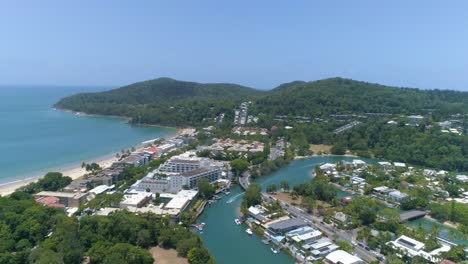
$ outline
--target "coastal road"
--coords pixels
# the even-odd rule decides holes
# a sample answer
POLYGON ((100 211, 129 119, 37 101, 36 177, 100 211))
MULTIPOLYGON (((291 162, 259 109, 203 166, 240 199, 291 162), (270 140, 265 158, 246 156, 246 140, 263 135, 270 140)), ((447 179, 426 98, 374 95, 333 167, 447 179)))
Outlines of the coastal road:
MULTIPOLYGON (((339 239, 349 242, 354 241, 355 233, 357 233, 353 230, 349 231, 345 231, 338 229, 326 224, 322 224, 322 219, 316 216, 311 215, 299 208, 289 205, 285 203, 281 203, 284 210, 293 215, 317 227, 326 233, 328 237, 333 237, 333 235, 337 235, 339 239)), ((368 262, 377 260, 375 255, 365 249, 355 245, 355 254, 362 259, 368 262)), ((265 194, 262 194, 265 201, 271 202, 272 198, 265 194)))

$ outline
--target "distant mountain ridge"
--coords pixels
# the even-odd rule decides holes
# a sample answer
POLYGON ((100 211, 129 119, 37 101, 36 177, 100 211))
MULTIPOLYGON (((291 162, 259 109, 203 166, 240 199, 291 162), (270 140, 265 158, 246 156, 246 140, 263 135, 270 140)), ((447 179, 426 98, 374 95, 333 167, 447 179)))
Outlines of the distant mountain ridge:
POLYGON ((269 91, 263 91, 235 84, 223 83, 201 83, 180 81, 169 78, 160 78, 136 83, 109 91, 93 93, 82 93, 63 98, 54 107, 93 114, 128 116, 136 123, 145 123, 169 125, 193 125, 205 119, 214 117, 222 112, 231 112, 242 101, 253 101, 252 113, 263 113, 269 115, 294 115, 323 116, 331 114, 359 113, 372 112, 399 114, 423 113, 429 109, 436 109, 443 113, 468 113, 468 92, 462 92, 446 90, 422 90, 410 88, 400 88, 336 77, 311 82, 295 81, 283 84, 269 91))

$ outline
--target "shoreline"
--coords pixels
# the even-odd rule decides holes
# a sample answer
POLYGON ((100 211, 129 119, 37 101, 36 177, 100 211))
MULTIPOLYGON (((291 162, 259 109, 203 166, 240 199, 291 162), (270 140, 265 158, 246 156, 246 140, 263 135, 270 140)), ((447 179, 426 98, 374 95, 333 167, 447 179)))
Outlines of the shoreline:
MULTIPOLYGON (((82 161, 75 161, 65 165, 53 168, 50 168, 39 171, 29 173, 24 178, 3 183, 0 183, 0 196, 4 196, 9 195, 15 191, 19 188, 23 187, 31 183, 36 182, 43 177, 49 172, 61 172, 64 176, 68 176, 75 180, 85 175, 87 171, 81 167, 82 162, 89 163, 97 163, 102 169, 107 168, 111 166, 114 162, 118 160, 115 156, 117 152, 115 153, 110 153, 82 161)), ((175 133, 168 135, 166 139, 171 139, 177 137, 185 132, 185 128, 176 128, 175 133)), ((134 148, 142 147, 142 141, 130 147, 136 147, 134 148)))

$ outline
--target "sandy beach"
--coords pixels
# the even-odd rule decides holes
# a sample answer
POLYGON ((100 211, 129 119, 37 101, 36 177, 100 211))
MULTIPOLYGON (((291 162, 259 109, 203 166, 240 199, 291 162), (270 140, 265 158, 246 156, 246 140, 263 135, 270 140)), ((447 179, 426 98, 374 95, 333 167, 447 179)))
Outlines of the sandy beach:
MULTIPOLYGON (((7 183, 0 184, 0 195, 4 196, 13 193, 17 189, 38 180, 45 175, 45 173, 38 175, 31 175, 31 177, 7 183)), ((74 165, 62 168, 56 169, 52 168, 47 171, 60 172, 65 176, 69 176, 74 180, 83 176, 86 172, 85 168, 81 168, 81 162, 74 165)), ((109 154, 92 160, 84 161, 87 163, 92 163, 94 162, 100 165, 101 168, 105 168, 109 167, 118 160, 113 154, 109 154)), ((168 139, 174 138, 180 135, 193 133, 193 129, 187 128, 177 128, 176 133, 168 137, 168 139)), ((134 147, 142 147, 137 145, 134 147)))
MULTIPOLYGON (((26 185, 30 183, 35 182, 45 175, 36 175, 38 176, 33 176, 25 179, 3 184, 0 184, 0 195, 4 196, 13 193, 17 189, 26 185)), ((86 170, 83 168, 81 168, 81 163, 80 165, 70 166, 72 167, 61 169, 51 169, 51 171, 57 172, 61 172, 65 176, 69 176, 74 180, 86 174, 86 170)), ((88 163, 94 162, 100 165, 100 167, 105 168, 111 166, 113 162, 117 161, 117 157, 111 157, 108 155, 97 159, 93 161, 89 161, 88 163)))

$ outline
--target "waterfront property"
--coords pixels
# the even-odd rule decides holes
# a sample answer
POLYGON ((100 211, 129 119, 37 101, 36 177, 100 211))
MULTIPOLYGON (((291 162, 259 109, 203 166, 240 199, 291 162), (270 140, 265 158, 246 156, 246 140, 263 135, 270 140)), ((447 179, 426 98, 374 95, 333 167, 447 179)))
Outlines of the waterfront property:
POLYGON ((438 256, 440 253, 449 251, 451 247, 446 244, 442 244, 442 246, 429 252, 425 252, 425 244, 409 237, 402 235, 395 240, 388 243, 391 247, 398 250, 403 254, 412 257, 418 256, 423 258, 430 262, 437 263, 441 260, 438 256))
POLYGON ((33 195, 36 199, 40 198, 49 197, 57 198, 59 199, 59 203, 65 205, 65 207, 79 207, 79 206, 87 201, 87 193, 81 193, 59 192, 43 191, 33 195))
POLYGON ((325 256, 325 263, 334 264, 366 264, 363 260, 356 256, 350 254, 345 251, 341 250, 337 250, 325 256))
POLYGON ((278 235, 282 235, 290 231, 307 225, 307 223, 303 220, 299 218, 292 218, 284 220, 276 221, 269 223, 266 225, 268 230, 269 231, 273 234, 278 235))

